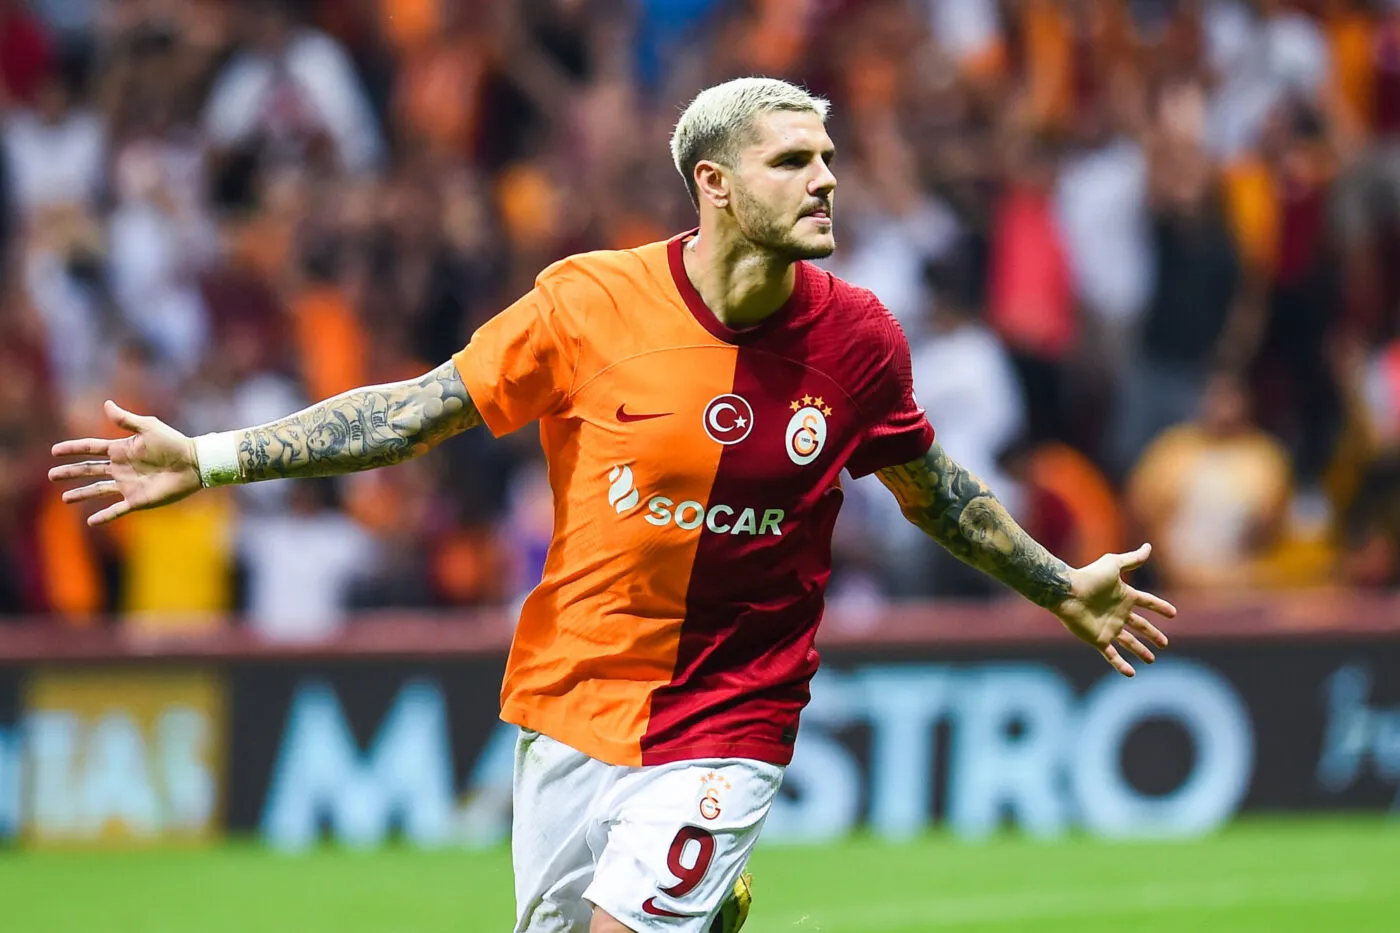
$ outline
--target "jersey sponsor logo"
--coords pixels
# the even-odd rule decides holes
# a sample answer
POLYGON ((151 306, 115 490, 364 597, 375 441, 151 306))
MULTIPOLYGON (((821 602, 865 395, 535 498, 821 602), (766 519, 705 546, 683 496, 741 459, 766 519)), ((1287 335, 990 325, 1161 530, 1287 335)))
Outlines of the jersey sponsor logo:
POLYGON ((746 399, 736 394, 723 394, 711 400, 706 406, 703 413, 703 423, 706 433, 719 444, 728 445, 739 443, 750 434, 753 424, 753 409, 746 399))
POLYGON ((785 431, 785 449, 792 462, 800 466, 808 465, 818 457, 825 445, 828 434, 827 419, 833 413, 821 398, 805 395, 799 400, 794 400, 790 406, 793 412, 785 431))
POLYGON ((686 915, 669 911, 659 907, 655 903, 655 897, 651 897, 644 901, 642 905, 643 912, 649 915, 660 917, 685 919, 686 915))
POLYGON ((657 495, 648 500, 645 518, 648 523, 661 527, 672 524, 684 530, 692 530, 703 527, 712 533, 736 535, 745 534, 782 536, 781 524, 785 516, 784 510, 772 508, 760 510, 750 507, 739 509, 723 504, 708 506, 696 500, 687 500, 677 503, 669 497, 657 495))
POLYGON ((619 515, 626 513, 635 507, 639 503, 640 493, 636 490, 632 471, 629 466, 614 466, 609 474, 609 483, 608 502, 619 515))
POLYGON ((616 414, 617 420, 622 423, 632 423, 650 420, 670 416, 673 412, 649 413, 636 413, 626 411, 626 404, 624 403, 619 405, 616 414))
MULTIPOLYGON (((643 517, 647 522, 659 527, 671 525, 686 531, 702 529, 715 534, 781 536, 785 510, 776 508, 735 507, 725 504, 708 505, 694 499, 677 502, 672 498, 660 494, 649 497, 643 517)), ((636 509, 642 499, 630 465, 615 465, 608 473, 607 501, 619 516, 624 516, 636 509)))

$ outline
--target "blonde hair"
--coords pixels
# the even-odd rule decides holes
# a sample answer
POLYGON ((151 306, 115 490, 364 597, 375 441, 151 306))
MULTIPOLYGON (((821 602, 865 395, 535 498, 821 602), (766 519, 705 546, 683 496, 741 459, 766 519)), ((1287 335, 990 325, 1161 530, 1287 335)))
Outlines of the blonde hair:
POLYGON ((830 108, 828 101, 786 81, 762 77, 743 77, 704 89, 688 105, 675 126, 670 144, 674 164, 684 181, 693 203, 698 207, 699 200, 694 175, 695 166, 702 160, 709 160, 732 166, 742 143, 751 131, 754 120, 762 114, 777 111, 812 112, 825 121, 830 108))

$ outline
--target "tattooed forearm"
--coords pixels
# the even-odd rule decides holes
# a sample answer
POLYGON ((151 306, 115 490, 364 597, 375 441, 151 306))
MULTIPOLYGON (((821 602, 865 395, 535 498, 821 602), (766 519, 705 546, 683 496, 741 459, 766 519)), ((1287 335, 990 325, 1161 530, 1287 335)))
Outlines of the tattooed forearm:
POLYGON ((280 420, 238 433, 239 463, 246 482, 275 478, 329 476, 395 464, 419 455, 450 436, 480 424, 482 420, 453 363, 449 361, 419 379, 352 390, 280 420))
POLYGON ((936 441, 924 458, 880 471, 878 476, 899 501, 906 517, 962 560, 1004 582, 1040 606, 1051 609, 1070 594, 1069 567, 1033 539, 1013 519, 984 483, 950 458, 936 441))

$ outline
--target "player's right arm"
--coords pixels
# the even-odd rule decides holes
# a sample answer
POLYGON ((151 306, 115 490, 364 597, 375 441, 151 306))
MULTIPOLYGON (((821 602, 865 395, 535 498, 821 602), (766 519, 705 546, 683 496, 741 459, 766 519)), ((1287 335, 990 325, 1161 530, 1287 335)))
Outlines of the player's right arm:
POLYGON ((91 438, 61 442, 53 447, 55 457, 84 456, 96 458, 54 467, 49 474, 51 480, 96 479, 93 483, 64 492, 64 501, 72 503, 115 496, 118 500, 88 518, 89 525, 105 524, 133 510, 156 508, 182 499, 203 487, 281 478, 320 477, 350 473, 403 462, 429 450, 447 438, 483 422, 453 360, 418 378, 351 390, 269 424, 191 439, 153 417, 131 414, 108 400, 105 413, 117 426, 131 432, 129 437, 113 440, 91 438))
POLYGON ((88 518, 89 525, 101 525, 134 510, 154 508, 177 501, 204 487, 277 478, 320 477, 349 473, 403 462, 428 450, 450 436, 482 423, 497 437, 566 408, 574 382, 584 330, 581 321, 594 298, 594 277, 579 274, 567 259, 542 271, 535 288, 475 330, 469 344, 441 366, 416 379, 355 389, 268 424, 191 439, 152 417, 134 415, 107 401, 107 417, 131 435, 117 440, 89 439, 65 441, 54 446, 53 455, 93 457, 51 469, 52 480, 93 479, 88 485, 66 491, 63 499, 71 503, 110 497, 117 500, 88 518))

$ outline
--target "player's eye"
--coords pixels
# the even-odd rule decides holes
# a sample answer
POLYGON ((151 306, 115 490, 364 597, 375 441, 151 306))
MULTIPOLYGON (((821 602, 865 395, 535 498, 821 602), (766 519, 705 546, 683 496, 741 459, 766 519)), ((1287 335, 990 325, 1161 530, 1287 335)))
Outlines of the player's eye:
POLYGON ((780 167, 795 168, 801 168, 807 164, 808 158, 802 155, 794 155, 783 158, 779 163, 780 167))

